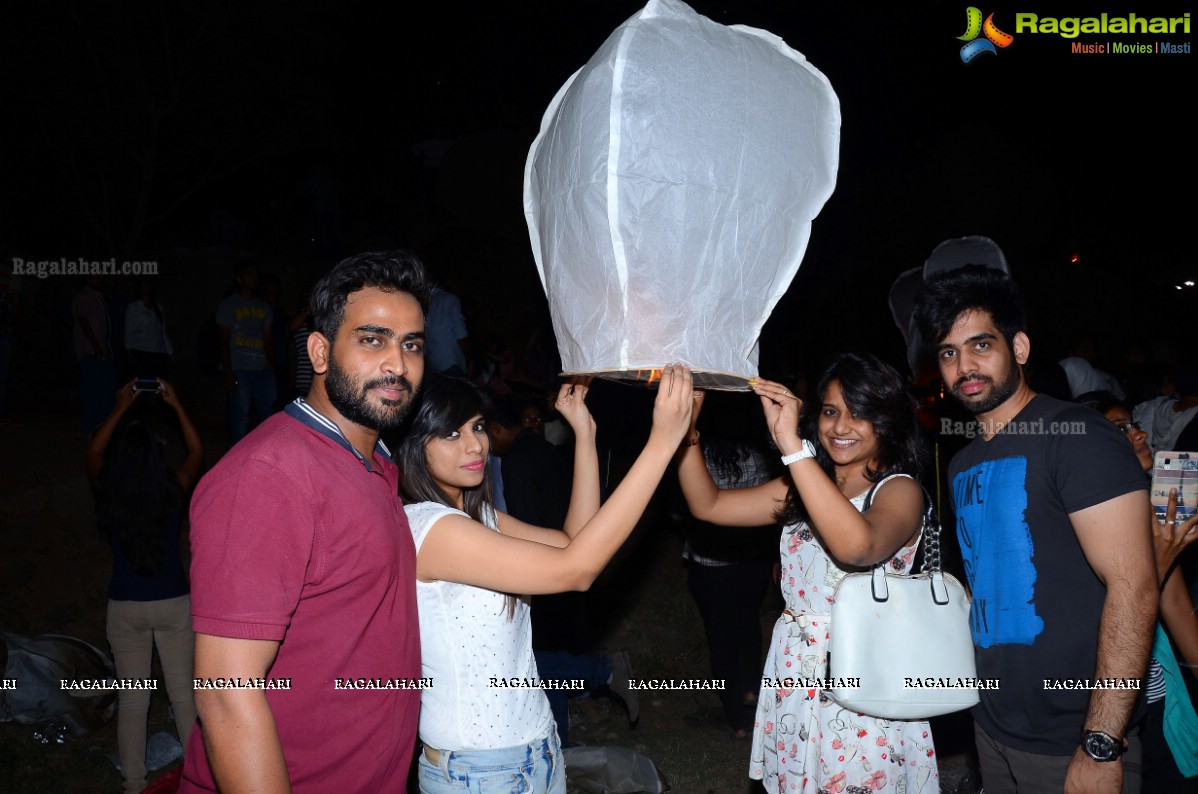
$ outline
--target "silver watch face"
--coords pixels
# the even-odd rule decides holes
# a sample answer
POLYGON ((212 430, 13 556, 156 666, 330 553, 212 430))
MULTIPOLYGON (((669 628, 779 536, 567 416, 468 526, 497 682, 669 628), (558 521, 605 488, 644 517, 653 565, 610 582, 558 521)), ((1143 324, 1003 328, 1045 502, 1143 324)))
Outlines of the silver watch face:
POLYGON ((1084 736, 1083 749, 1090 757, 1098 761, 1112 761, 1118 757, 1120 748, 1119 743, 1112 737, 1102 732, 1089 732, 1084 736))

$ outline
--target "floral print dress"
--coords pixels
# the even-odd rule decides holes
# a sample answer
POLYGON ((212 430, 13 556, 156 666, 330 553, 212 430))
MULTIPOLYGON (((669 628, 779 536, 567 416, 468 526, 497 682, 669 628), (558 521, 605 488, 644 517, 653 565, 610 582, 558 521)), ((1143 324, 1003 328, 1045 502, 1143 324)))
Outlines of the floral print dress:
MULTIPOLYGON (((928 723, 899 721, 873 717, 840 707, 812 679, 826 679, 831 605, 837 583, 847 572, 837 566, 807 524, 787 525, 781 537, 781 589, 787 606, 774 628, 760 692, 750 760, 750 777, 762 780, 767 792, 817 794, 863 794, 882 791, 898 794, 935 794, 940 790, 937 761, 928 723)), ((919 541, 902 549, 887 563, 895 573, 908 572, 919 541)), ((861 511, 866 494, 850 500, 861 511)))

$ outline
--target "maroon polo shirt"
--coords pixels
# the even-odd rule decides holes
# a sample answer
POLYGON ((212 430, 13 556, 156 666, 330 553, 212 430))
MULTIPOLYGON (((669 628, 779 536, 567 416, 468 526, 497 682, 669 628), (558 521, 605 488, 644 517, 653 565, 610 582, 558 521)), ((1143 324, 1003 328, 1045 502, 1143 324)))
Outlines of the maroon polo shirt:
MULTIPOLYGON (((398 492, 398 472, 381 441, 371 461, 358 454, 332 423, 299 399, 237 444, 198 484, 191 507, 193 629, 197 632, 221 637, 272 640, 281 643, 267 682, 290 679, 290 689, 267 689, 294 792, 403 792, 418 725, 419 689, 338 689, 336 679, 415 680, 421 675, 415 584, 415 551, 398 492)), ((181 792, 216 790, 204 749, 201 723, 190 737, 181 792)))

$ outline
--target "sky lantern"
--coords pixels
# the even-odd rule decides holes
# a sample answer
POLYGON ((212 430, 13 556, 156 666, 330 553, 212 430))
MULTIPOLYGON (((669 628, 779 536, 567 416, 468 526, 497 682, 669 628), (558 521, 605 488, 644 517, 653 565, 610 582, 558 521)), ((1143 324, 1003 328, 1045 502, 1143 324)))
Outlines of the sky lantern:
POLYGON ((697 386, 738 390, 757 373, 759 331, 798 270, 810 236, 811 222, 833 190, 838 161, 840 114, 838 100, 827 79, 777 36, 759 29, 717 24, 676 0, 653 0, 612 34, 589 61, 565 83, 549 105, 525 166, 524 204, 535 260, 546 293, 565 371, 631 381, 653 381, 667 362, 682 362, 695 369, 697 386))

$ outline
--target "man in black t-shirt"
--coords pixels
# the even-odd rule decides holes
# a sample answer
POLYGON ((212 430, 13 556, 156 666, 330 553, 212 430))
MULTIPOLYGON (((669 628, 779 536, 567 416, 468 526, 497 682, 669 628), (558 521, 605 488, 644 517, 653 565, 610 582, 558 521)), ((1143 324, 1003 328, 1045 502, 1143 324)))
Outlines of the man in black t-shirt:
POLYGON ((1025 309, 1014 283, 1004 273, 979 266, 969 266, 930 277, 916 312, 923 338, 932 342, 946 387, 977 419, 960 430, 975 437, 949 465, 957 529, 972 594, 971 621, 980 678, 999 679, 998 690, 984 690, 974 713, 979 758, 986 793, 1036 790, 1111 794, 1140 791, 1139 746, 1132 729, 1158 604, 1145 479, 1130 447, 1111 424, 1091 410, 1032 392, 1022 374, 1030 352, 1025 309))

